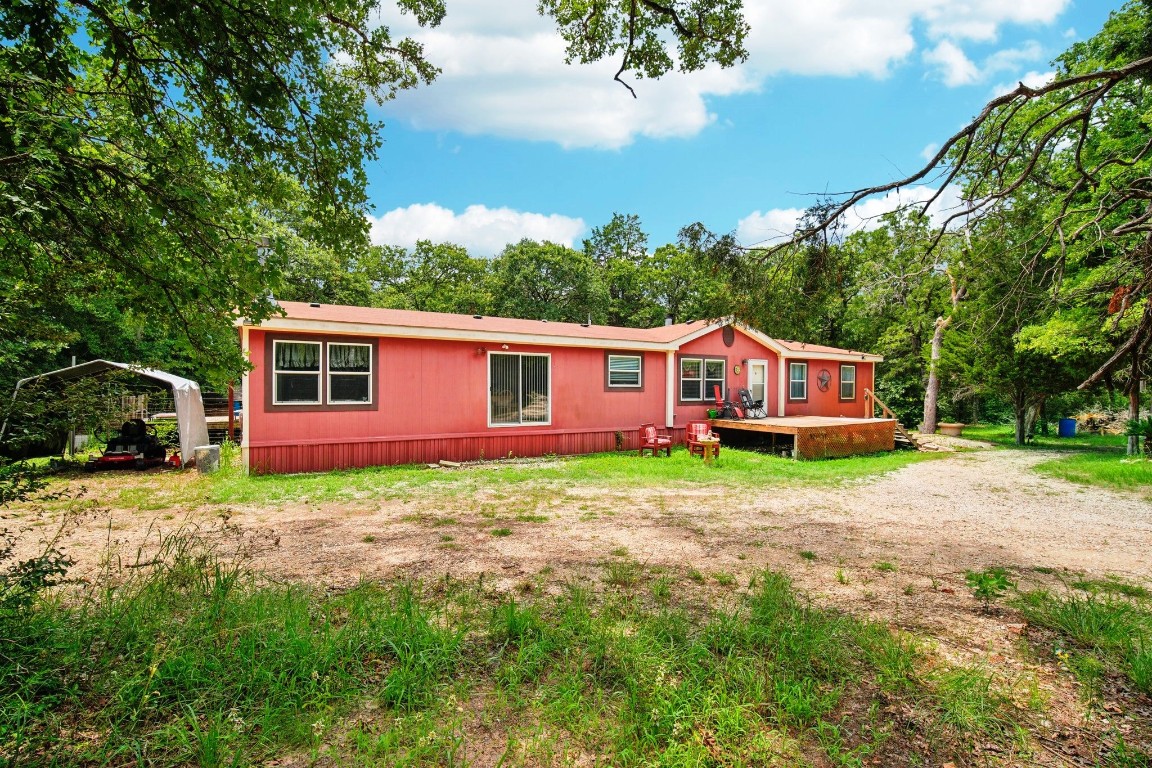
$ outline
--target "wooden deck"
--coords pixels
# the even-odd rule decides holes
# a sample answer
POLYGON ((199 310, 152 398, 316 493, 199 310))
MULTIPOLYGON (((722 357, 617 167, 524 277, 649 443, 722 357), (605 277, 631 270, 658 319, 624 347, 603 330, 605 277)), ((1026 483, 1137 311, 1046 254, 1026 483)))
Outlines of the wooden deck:
POLYGON ((729 444, 759 444, 781 452, 792 450, 795 457, 807 459, 847 456, 894 450, 896 421, 889 419, 879 419, 803 416, 755 419, 714 419, 710 423, 729 444))

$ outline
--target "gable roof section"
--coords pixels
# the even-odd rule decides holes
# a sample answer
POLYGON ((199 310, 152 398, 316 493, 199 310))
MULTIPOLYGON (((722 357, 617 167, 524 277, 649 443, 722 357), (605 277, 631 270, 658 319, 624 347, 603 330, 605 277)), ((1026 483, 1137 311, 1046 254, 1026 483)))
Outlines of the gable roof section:
POLYGON ((884 360, 883 356, 856 350, 847 350, 828 346, 788 340, 773 340, 784 350, 783 357, 797 359, 823 359, 842 360, 846 362, 861 360, 869 362, 879 362, 884 360))
MULTIPOLYGON (((497 342, 639 350, 675 350, 685 343, 719 329, 731 321, 725 318, 710 322, 698 321, 647 328, 635 328, 418 311, 331 305, 315 306, 309 303, 280 301, 284 315, 272 317, 258 324, 243 321, 240 325, 272 331, 311 332, 486 342, 497 342)), ((737 322, 734 326, 782 356, 790 356, 784 344, 737 322)), ((860 354, 828 347, 818 348, 860 359, 860 354)), ((811 354, 816 345, 808 345, 809 357, 828 356, 811 354)), ((865 359, 880 360, 879 356, 869 355, 865 359)))

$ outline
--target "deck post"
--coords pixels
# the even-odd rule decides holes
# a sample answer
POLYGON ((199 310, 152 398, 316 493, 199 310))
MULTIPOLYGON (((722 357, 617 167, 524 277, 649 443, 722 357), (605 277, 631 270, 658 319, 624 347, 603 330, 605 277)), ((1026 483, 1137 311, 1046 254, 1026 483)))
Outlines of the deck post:
POLYGON ((666 390, 665 397, 666 401, 665 424, 666 428, 670 429, 674 428, 675 414, 676 368, 675 351, 669 349, 666 353, 666 390))

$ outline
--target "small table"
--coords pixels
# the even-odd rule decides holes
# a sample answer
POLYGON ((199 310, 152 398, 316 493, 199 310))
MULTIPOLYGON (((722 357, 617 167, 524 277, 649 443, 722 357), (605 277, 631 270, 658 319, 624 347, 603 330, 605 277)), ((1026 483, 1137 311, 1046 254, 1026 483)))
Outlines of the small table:
POLYGON ((720 438, 715 436, 704 436, 697 439, 697 442, 700 443, 703 449, 702 454, 703 462, 710 465, 717 454, 720 442, 720 438))

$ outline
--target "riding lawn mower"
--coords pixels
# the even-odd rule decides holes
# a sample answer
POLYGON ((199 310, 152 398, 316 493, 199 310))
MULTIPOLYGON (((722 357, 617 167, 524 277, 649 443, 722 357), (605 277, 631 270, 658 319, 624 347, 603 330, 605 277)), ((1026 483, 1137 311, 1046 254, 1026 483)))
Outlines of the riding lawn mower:
POLYGON ((88 471, 95 471, 117 469, 144 469, 169 464, 173 466, 180 466, 179 452, 173 452, 169 458, 166 448, 155 435, 154 428, 150 428, 142 419, 137 418, 124 422, 118 435, 109 439, 102 456, 90 458, 84 468, 88 471))

